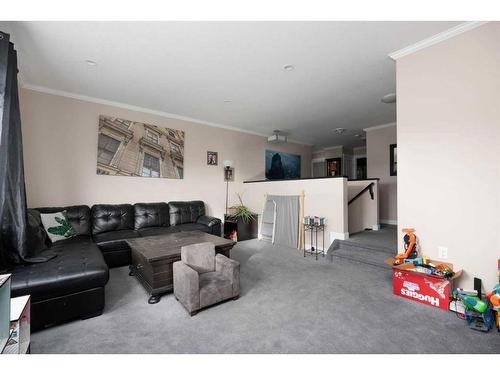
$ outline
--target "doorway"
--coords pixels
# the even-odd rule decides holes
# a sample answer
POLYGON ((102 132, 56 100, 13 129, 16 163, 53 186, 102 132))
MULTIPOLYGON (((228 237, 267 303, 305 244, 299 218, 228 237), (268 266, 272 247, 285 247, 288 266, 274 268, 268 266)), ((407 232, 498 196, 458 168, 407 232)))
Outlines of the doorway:
POLYGON ((365 157, 360 157, 355 159, 355 178, 358 179, 366 179, 367 177, 367 158, 365 157))

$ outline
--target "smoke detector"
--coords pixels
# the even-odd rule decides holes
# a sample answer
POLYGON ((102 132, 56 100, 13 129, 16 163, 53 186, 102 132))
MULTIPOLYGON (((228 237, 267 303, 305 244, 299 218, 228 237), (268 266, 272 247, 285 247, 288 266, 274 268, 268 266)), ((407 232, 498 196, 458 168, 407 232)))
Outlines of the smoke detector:
POLYGON ((268 143, 276 144, 285 143, 287 142, 287 138, 284 134, 283 136, 279 130, 274 130, 274 135, 271 136, 267 138, 268 143))

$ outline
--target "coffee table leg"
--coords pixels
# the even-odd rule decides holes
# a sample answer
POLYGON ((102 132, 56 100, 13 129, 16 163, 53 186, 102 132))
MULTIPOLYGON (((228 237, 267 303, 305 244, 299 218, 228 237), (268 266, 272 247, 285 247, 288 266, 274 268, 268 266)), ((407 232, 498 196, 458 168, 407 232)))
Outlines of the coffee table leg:
POLYGON ((130 265, 129 268, 129 276, 134 276, 134 271, 133 266, 130 265))
POLYGON ((161 296, 159 295, 151 295, 148 300, 148 303, 151 304, 155 304, 159 302, 161 298, 161 296))

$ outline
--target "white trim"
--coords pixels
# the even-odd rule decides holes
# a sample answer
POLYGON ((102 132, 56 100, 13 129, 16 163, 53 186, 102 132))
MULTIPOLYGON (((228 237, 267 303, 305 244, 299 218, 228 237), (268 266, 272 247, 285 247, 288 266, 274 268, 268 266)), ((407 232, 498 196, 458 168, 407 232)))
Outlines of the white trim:
POLYGON ((310 161, 313 163, 318 162, 325 162, 326 160, 326 158, 314 158, 310 161))
POLYGON ((380 225, 378 224, 376 225, 372 225, 372 230, 375 231, 379 231, 380 229, 380 225))
POLYGON ((388 123, 374 126, 372 127, 364 128, 363 131, 367 132, 380 129, 386 128, 394 126, 398 125, 397 124, 396 122, 391 122, 393 123, 388 123))
POLYGON ((352 148, 353 152, 355 150, 363 149, 366 149, 366 146, 357 146, 352 148))
POLYGON ((398 225, 397 220, 384 219, 380 219, 380 223, 382 224, 393 225, 398 225))
POLYGON ((388 55, 391 59, 396 60, 400 58, 411 54, 420 50, 441 42, 466 32, 476 28, 483 25, 487 23, 487 21, 468 21, 470 22, 465 22, 445 31, 423 40, 401 49, 393 52, 388 55))
POLYGON ((343 232, 345 233, 339 232, 330 232, 330 236, 329 241, 330 242, 328 246, 330 246, 332 242, 336 239, 342 240, 346 240, 349 239, 349 232, 343 232))
POLYGON ((336 145, 338 146, 333 146, 325 147, 321 149, 322 151, 331 150, 342 148, 345 146, 341 145, 336 145))
MULTIPOLYGON (((189 117, 151 109, 119 102, 112 101, 68 92, 30 84, 22 84, 21 88, 33 91, 64 97, 105 105, 117 107, 133 111, 140 112, 183 121, 190 122, 233 131, 265 137, 267 139, 270 135, 262 133, 221 124, 206 121, 189 117)), ((311 144, 299 141, 288 138, 288 142, 298 144, 309 146, 314 146, 311 144)))

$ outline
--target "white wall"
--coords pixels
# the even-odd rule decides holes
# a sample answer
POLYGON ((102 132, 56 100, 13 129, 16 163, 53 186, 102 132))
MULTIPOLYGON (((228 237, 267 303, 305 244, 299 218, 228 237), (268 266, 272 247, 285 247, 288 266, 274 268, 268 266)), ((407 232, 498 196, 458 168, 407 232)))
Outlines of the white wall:
POLYGON ((497 261, 500 257, 500 80, 500 22, 492 22, 397 60, 398 172, 398 228, 414 227, 423 252, 433 258, 438 257, 438 246, 448 247, 448 261, 466 271, 459 284, 472 289, 472 276, 480 277, 488 290, 498 282, 497 261))
POLYGON ((126 203, 200 199, 206 202, 209 214, 222 218, 224 212, 226 188, 224 178, 222 160, 229 159, 234 161, 235 181, 230 183, 230 204, 237 202, 235 193, 243 191, 243 181, 264 177, 265 149, 279 150, 302 155, 301 175, 309 178, 311 165, 311 147, 297 144, 269 145, 265 137, 178 120, 116 107, 23 89, 20 93, 27 197, 29 206, 61 205, 107 203, 126 203), (185 130, 184 180, 96 175, 98 118, 100 114, 113 116, 178 129, 185 130), (219 166, 206 166, 206 151, 218 151, 219 166))
MULTIPOLYGON (((303 190, 305 195, 304 216, 318 216, 326 218, 325 239, 325 247, 327 248, 334 239, 348 239, 347 188, 347 178, 321 178, 319 179, 293 180, 287 181, 273 181, 259 182, 244 184, 245 200, 248 206, 256 213, 262 214, 264 206, 266 194, 277 195, 299 195, 303 190)), ((308 244, 309 239, 305 238, 308 244)))
POLYGON ((390 176, 390 144, 397 144, 397 137, 396 124, 386 124, 389 126, 378 126, 366 129, 367 143, 366 149, 367 157, 367 178, 379 178, 379 215, 381 223, 392 224, 397 224, 397 176, 390 176))

